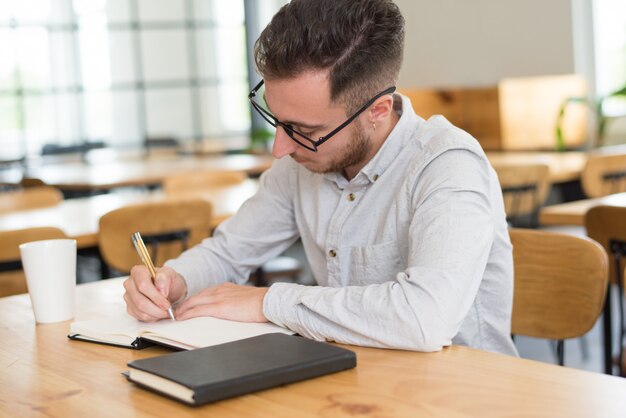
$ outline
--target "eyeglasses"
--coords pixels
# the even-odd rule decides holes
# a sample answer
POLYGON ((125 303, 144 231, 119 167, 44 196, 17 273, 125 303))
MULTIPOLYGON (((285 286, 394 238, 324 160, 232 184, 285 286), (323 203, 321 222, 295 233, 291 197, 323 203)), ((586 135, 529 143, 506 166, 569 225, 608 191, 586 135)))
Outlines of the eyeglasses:
POLYGON ((318 140, 311 139, 306 135, 293 129, 292 125, 281 122, 273 115, 254 100, 258 92, 264 84, 264 80, 261 80, 251 91, 248 96, 249 101, 255 110, 271 125, 275 128, 279 126, 285 131, 290 138, 303 147, 317 153, 317 148, 351 123, 357 117, 366 110, 379 98, 385 95, 393 93, 396 89, 396 86, 390 87, 376 95, 364 105, 354 114, 343 123, 326 135, 318 138, 318 140))

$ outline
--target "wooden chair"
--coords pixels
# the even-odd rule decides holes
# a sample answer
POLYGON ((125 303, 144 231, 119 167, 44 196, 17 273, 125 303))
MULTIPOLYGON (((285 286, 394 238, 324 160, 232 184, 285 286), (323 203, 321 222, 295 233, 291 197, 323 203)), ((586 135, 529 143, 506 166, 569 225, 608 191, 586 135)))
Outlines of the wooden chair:
MULTIPOLYGON (((247 177, 246 172, 230 171, 197 171, 197 172, 174 174, 165 178, 163 182, 163 189, 166 195, 170 196, 189 195, 195 192, 204 192, 212 189, 240 183, 244 181, 247 177)), ((254 274, 250 277, 250 281, 257 286, 266 286, 271 282, 277 280, 285 279, 296 280, 302 272, 302 267, 300 262, 296 258, 285 256, 278 256, 268 261, 258 268, 254 274)))
POLYGON ((514 226, 529 226, 536 227, 538 224, 538 216, 539 210, 547 198, 551 186, 549 179, 549 166, 545 164, 523 164, 515 165, 506 164, 502 165, 494 165, 494 169, 498 175, 503 194, 505 209, 509 223, 514 226))
POLYGON ((110 212, 101 217, 99 224, 98 246, 103 259, 107 266, 123 273, 128 273, 133 266, 142 263, 131 241, 131 237, 134 232, 140 232, 150 252, 156 266, 161 266, 167 260, 177 256, 186 249, 198 243, 211 234, 211 227, 212 205, 204 200, 179 200, 173 201, 153 202, 124 207, 110 212))
MULTIPOLYGON (((602 245, 609 255, 609 283, 617 286, 618 290, 620 334, 620 352, 618 364, 622 375, 625 371, 621 367, 623 357, 621 345, 624 339, 624 301, 623 297, 624 287, 624 269, 626 265, 626 207, 597 206, 590 209, 585 216, 585 226, 588 236, 602 245)), ((612 312, 610 292, 611 287, 609 287, 604 312, 605 346, 606 368, 612 370, 612 312)))
POLYGON ((48 186, 36 186, 13 191, 9 191, 0 193, 0 214, 16 211, 58 205, 63 199, 63 195, 58 189, 48 186))
POLYGON ((242 183, 247 177, 246 172, 232 171, 196 171, 194 172, 173 174, 166 177, 163 181, 163 190, 166 195, 171 196, 186 194, 197 192, 208 191, 212 189, 242 183))
POLYGON ((584 193, 589 197, 593 198, 626 191, 626 154, 597 154, 590 155, 581 173, 581 183, 584 193))
POLYGON ((66 235, 60 229, 49 227, 39 227, 19 230, 7 231, 0 231, 0 297, 23 293, 27 291, 25 278, 22 269, 19 245, 26 242, 50 239, 66 238, 66 235))
POLYGON ((608 263, 606 253, 599 244, 587 238, 536 230, 511 228, 510 235, 513 247, 515 284, 511 334, 557 340, 557 355, 559 364, 564 365, 564 339, 582 336, 593 327, 603 307, 607 286, 608 263))

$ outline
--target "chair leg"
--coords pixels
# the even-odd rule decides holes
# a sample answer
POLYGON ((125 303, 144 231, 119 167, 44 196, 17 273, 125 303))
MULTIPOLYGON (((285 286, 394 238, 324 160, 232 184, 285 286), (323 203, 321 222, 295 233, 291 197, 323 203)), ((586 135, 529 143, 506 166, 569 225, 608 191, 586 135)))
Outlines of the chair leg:
POLYGON ((612 316, 611 312, 612 308, 611 297, 611 285, 609 284, 607 291, 603 313, 603 328, 604 350, 604 355, 605 373, 611 375, 613 374, 613 364, 612 335, 612 316))
POLYGON ((561 366, 564 366, 564 354, 565 356, 564 349, 564 340, 557 340, 556 348, 558 364, 561 366))
POLYGON ((614 257, 615 261, 616 276, 616 280, 618 288, 619 330, 618 351, 618 375, 622 376, 624 372, 622 368, 622 355, 623 351, 624 331, 624 312, 623 291, 624 287, 622 270, 621 265, 621 253, 616 253, 614 257))

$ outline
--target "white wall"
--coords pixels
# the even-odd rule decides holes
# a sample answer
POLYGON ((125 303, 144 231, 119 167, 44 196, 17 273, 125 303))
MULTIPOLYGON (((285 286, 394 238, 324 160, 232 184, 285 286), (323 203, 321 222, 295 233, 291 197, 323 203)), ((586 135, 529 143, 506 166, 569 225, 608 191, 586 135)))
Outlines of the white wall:
POLYGON ((574 73, 575 67, 572 28, 572 8, 570 0, 395 0, 406 20, 405 58, 398 85, 405 88, 416 87, 466 87, 495 85, 501 78, 508 77, 574 73))

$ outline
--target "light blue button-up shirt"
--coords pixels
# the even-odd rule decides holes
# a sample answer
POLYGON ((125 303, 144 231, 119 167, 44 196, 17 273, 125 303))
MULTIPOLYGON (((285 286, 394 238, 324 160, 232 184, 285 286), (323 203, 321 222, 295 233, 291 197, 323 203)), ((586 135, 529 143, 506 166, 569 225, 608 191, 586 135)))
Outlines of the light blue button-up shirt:
POLYGON ((210 286, 227 280, 242 283, 257 266, 283 251, 300 237, 318 287, 279 282, 271 286, 264 300, 263 311, 269 320, 311 338, 359 345, 433 352, 453 343, 508 354, 517 355, 510 336, 513 283, 512 249, 508 235, 501 191, 496 175, 476 140, 440 116, 425 121, 415 114, 407 97, 395 95, 401 118, 375 157, 350 182, 339 173, 314 174, 287 157, 277 161, 261 178, 259 192, 244 204, 238 213, 219 227, 214 236, 167 263, 185 277, 190 295, 210 286))

